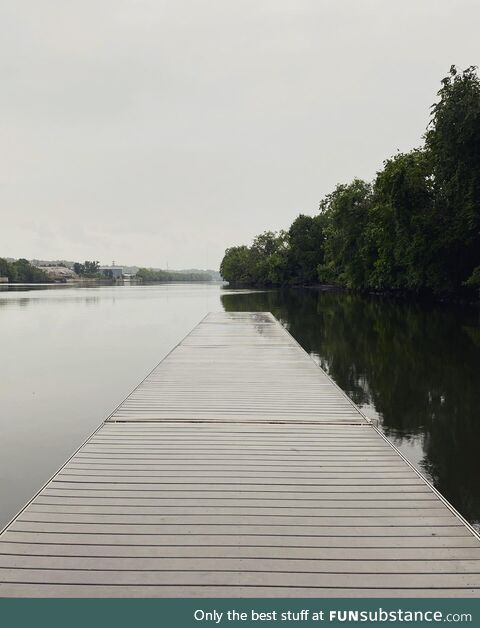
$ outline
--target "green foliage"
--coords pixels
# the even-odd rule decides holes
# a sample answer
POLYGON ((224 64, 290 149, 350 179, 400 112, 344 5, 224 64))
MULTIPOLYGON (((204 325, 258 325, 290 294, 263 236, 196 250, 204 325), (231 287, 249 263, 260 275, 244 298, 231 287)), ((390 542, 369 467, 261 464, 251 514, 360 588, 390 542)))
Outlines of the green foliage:
POLYGON ((0 257, 0 276, 6 276, 10 283, 48 283, 53 281, 43 270, 32 265, 26 259, 21 258, 13 262, 10 262, 0 257))
POLYGON ((86 276, 91 276, 96 275, 99 271, 99 262, 97 261, 85 261, 84 265, 85 271, 86 276))
POLYGON ((473 271, 469 278, 465 281, 465 285, 469 287, 472 287, 480 289, 480 266, 477 266, 473 271))
POLYGON ((441 233, 439 244, 441 248, 443 262, 442 266, 443 278, 446 288, 453 289, 466 280, 480 261, 480 83, 475 67, 470 67, 461 73, 452 65, 449 75, 442 82, 442 87, 438 93, 439 101, 432 107, 432 121, 425 137, 427 146, 432 156, 435 194, 436 198, 436 215, 441 233))
POLYGON ((187 272, 187 273, 172 271, 167 271, 155 269, 140 268, 137 272, 136 279, 145 283, 153 282, 182 281, 211 281, 211 276, 207 273, 193 273, 187 272))
POLYGON ((450 294, 480 287, 480 80, 473 66, 460 73, 453 65, 438 94, 438 102, 432 106, 432 119, 425 135, 425 146, 406 153, 400 153, 385 161, 372 184, 355 178, 350 184, 339 185, 320 202, 320 215, 313 217, 302 215, 297 217, 286 234, 267 232, 257 237, 251 247, 242 246, 227 249, 221 267, 222 277, 232 283, 259 285, 308 284, 317 280, 323 283, 333 283, 359 290, 397 290, 438 295, 450 294))
POLYGON ((4 258, 0 258, 0 277, 8 277, 9 279, 10 269, 10 264, 4 258))
POLYGON ((78 262, 74 262, 73 268, 74 272, 78 275, 85 278, 98 278, 102 276, 99 270, 99 261, 90 261, 86 260, 83 264, 78 262))
POLYGON ((255 238, 251 248, 251 252, 255 282, 262 285, 277 285, 282 284, 285 279, 288 265, 288 235, 284 232, 275 233, 267 231, 255 238))
POLYGON ((220 266, 220 272, 222 277, 230 283, 243 284, 255 283, 253 268, 253 255, 250 248, 246 246, 229 247, 226 251, 220 266))
POLYGON ((399 154, 384 163, 384 169, 378 173, 373 188, 373 196, 366 233, 370 255, 366 286, 378 289, 390 288, 417 291, 427 287, 432 288, 436 286, 436 252, 435 247, 437 228, 433 208, 430 155, 427 151, 418 149, 405 154, 399 154))
POLYGON ((300 283, 307 284, 316 281, 317 277, 317 267, 324 264, 324 253, 325 231, 326 220, 322 214, 314 217, 301 214, 293 221, 288 233, 289 239, 289 274, 292 283, 300 283))
POLYGON ((243 246, 234 247, 227 249, 220 267, 220 273, 225 280, 237 285, 280 285, 286 280, 288 273, 289 255, 288 236, 285 232, 265 232, 255 238, 251 247, 243 246))
POLYGON ((350 185, 340 185, 320 203, 320 208, 325 220, 325 238, 324 253, 325 263, 318 268, 320 280, 328 282, 337 282, 352 288, 364 288, 366 284, 366 263, 364 247, 365 241, 364 235, 368 219, 372 196, 371 185, 356 178, 350 185))

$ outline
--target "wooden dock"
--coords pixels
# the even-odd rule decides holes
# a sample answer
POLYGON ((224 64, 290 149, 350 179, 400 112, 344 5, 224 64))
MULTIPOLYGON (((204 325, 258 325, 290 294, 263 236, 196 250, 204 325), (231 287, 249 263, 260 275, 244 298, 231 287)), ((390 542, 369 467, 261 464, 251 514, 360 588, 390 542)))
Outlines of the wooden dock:
POLYGON ((478 597, 480 593, 480 540, 472 528, 394 448, 269 313, 213 313, 208 315, 147 377, 3 531, 0 540, 0 596, 57 597, 478 597))

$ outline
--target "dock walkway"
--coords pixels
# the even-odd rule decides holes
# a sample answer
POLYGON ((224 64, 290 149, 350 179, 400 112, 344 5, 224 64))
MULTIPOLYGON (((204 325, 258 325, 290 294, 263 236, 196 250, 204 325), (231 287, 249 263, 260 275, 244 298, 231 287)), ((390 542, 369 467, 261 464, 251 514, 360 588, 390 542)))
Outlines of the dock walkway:
POLYGON ((480 595, 480 542, 475 532, 359 411, 270 313, 211 313, 146 378, 5 529, 0 538, 0 596, 57 597, 473 597, 480 595))

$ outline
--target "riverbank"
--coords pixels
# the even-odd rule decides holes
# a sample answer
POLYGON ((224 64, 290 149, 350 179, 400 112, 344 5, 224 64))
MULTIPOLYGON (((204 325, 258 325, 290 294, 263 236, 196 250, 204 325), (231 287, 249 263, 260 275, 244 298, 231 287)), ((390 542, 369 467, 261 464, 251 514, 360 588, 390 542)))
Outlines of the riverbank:
POLYGON ((378 297, 401 301, 425 303, 438 303, 480 306, 480 292, 470 290, 466 290, 461 293, 445 294, 433 294, 427 291, 420 291, 416 292, 412 291, 397 289, 383 289, 379 290, 367 289, 363 290, 350 288, 337 284, 316 283, 302 284, 291 284, 277 285, 230 282, 227 286, 233 289, 274 290, 295 290, 295 289, 316 291, 324 293, 343 293, 363 296, 378 297))

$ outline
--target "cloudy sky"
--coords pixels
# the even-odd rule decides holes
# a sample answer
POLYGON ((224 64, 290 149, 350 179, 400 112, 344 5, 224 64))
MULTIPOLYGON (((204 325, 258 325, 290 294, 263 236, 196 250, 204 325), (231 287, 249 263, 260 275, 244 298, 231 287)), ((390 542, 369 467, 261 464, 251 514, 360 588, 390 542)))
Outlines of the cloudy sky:
POLYGON ((315 214, 319 200, 337 184, 358 176, 371 179, 386 157, 418 145, 440 82, 453 62, 461 67, 480 63, 478 40, 479 0, 201 0, 0 0, 0 256, 39 258, 91 259, 163 267, 217 267, 226 246, 245 243, 262 230, 286 228, 299 212, 315 214))

